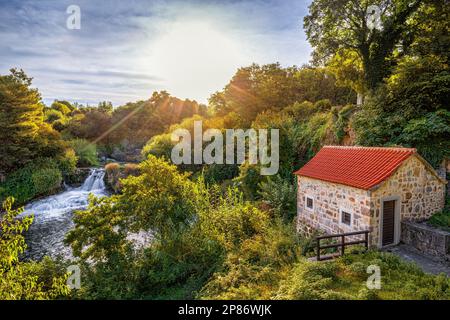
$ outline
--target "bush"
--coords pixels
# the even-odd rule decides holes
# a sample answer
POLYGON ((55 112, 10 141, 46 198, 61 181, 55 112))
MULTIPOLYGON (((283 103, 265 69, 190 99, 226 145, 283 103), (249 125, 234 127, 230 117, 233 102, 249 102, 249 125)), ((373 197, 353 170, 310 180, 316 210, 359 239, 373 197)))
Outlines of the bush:
POLYGON ((210 165, 205 165, 203 169, 203 174, 205 181, 210 184, 216 183, 220 183, 226 180, 235 178, 239 172, 239 165, 221 164, 212 164, 210 165))
POLYGON ((120 165, 117 163, 109 163, 105 165, 106 179, 106 185, 114 192, 119 192, 121 187, 119 180, 121 177, 120 169, 120 165))
POLYGON ((68 142, 74 150, 76 155, 78 159, 78 166, 84 167, 95 166, 99 164, 97 154, 96 145, 84 139, 75 139, 68 142))
POLYGON ((142 149, 142 155, 145 159, 149 155, 153 155, 159 157, 165 157, 166 159, 170 159, 172 150, 175 144, 171 140, 171 134, 163 134, 152 137, 142 149))
POLYGON ((446 204, 443 210, 433 215, 428 221, 429 224, 435 227, 441 228, 445 230, 450 231, 450 197, 446 197, 446 204))
POLYGON ((3 209, 5 213, 0 220, 0 263, 0 300, 39 299, 55 299, 69 296, 69 290, 66 284, 67 274, 48 258, 46 258, 41 262, 24 262, 19 260, 19 256, 24 252, 26 248, 25 239, 22 233, 28 230, 33 220, 33 216, 28 216, 18 220, 17 217, 24 209, 12 210, 12 206, 14 202, 14 198, 8 198, 3 204, 3 209))
POLYGON ((0 201, 4 201, 9 196, 15 197, 17 204, 22 205, 39 195, 46 195, 51 193, 58 189, 62 181, 62 176, 57 162, 52 159, 43 158, 37 160, 14 172, 7 177, 6 181, 0 184, 0 201))
POLYGON ((49 110, 46 110, 44 115, 45 117, 45 121, 49 123, 52 123, 58 120, 63 119, 64 119, 64 116, 60 111, 52 109, 47 109, 49 110))
POLYGON ((52 109, 61 113, 64 115, 69 114, 71 111, 71 109, 65 104, 58 101, 56 101, 52 103, 51 107, 52 109))
POLYGON ((120 169, 120 164, 112 162, 105 165, 105 171, 109 174, 118 174, 120 169))
POLYGON ((314 105, 314 109, 315 109, 320 112, 328 111, 331 109, 332 105, 331 101, 328 99, 318 100, 314 105))
POLYGON ((139 173, 139 166, 138 164, 130 163, 126 163, 124 166, 124 173, 125 177, 126 177, 130 175, 137 176, 139 173))
POLYGON ((62 178, 61 171, 55 168, 43 168, 36 171, 32 173, 32 178, 35 194, 36 195, 43 195, 51 193, 60 188, 62 182, 62 178))
POLYGON ((78 159, 73 149, 69 148, 70 149, 66 149, 65 154, 58 158, 58 165, 64 175, 74 173, 78 159))
POLYGON ((303 261, 294 266, 289 277, 284 281, 282 281, 280 288, 274 297, 275 299, 292 300, 305 300, 333 298, 338 299, 337 291, 333 296, 332 288, 337 279, 337 275, 338 267, 333 263, 322 263, 303 261))
POLYGON ((297 200, 296 186, 288 181, 284 180, 278 175, 269 178, 265 181, 261 182, 259 186, 260 190, 258 193, 261 197, 262 201, 269 205, 270 209, 276 217, 281 217, 285 222, 290 222, 296 214, 297 210, 297 205, 296 198, 297 200))
POLYGON ((314 107, 314 104, 308 101, 303 101, 305 102, 299 103, 297 102, 291 106, 284 108, 283 111, 286 114, 294 118, 295 120, 300 121, 305 121, 309 118, 317 111, 314 107))

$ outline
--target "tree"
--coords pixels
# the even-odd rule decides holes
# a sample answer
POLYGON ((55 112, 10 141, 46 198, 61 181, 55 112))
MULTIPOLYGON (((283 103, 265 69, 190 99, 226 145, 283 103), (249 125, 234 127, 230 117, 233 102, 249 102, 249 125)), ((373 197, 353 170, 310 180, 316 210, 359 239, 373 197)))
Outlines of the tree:
POLYGON ((313 102, 323 99, 328 99, 334 104, 346 104, 352 97, 352 90, 347 87, 337 87, 335 77, 324 68, 313 68, 306 66, 301 68, 293 67, 283 68, 277 63, 274 64, 260 65, 254 64, 248 67, 240 68, 226 86, 223 91, 214 93, 209 101, 217 116, 223 116, 235 112, 243 125, 248 125, 262 112, 268 110, 278 111, 299 101, 307 100, 313 102))
POLYGON ((380 86, 375 96, 369 99, 362 110, 356 115, 352 122, 356 133, 358 144, 367 145, 399 145, 417 148, 420 154, 426 158, 433 166, 438 167, 443 159, 450 156, 450 113, 448 109, 448 98, 450 94, 450 74, 448 66, 441 58, 433 56, 411 59, 406 59, 399 64, 395 72, 388 80, 386 85, 380 86))
POLYGON ((37 89, 31 88, 32 79, 27 76, 23 70, 11 69, 9 75, 0 76, 0 130, 1 134, 0 141, 0 176, 15 170, 36 158, 41 157, 58 157, 65 153, 66 146, 61 139, 58 132, 52 129, 50 125, 44 122, 44 117, 43 112, 44 106, 41 102, 41 98, 37 89))
POLYGON ((309 8, 309 14, 304 19, 304 25, 308 39, 314 48, 313 56, 315 63, 325 63, 340 50, 350 50, 359 54, 364 72, 364 83, 367 89, 374 90, 390 73, 392 65, 396 63, 392 56, 401 46, 401 51, 405 51, 412 43, 411 38, 416 27, 410 18, 428 1, 411 0, 314 0, 309 8), (376 6, 380 9, 381 28, 371 28, 368 24, 374 13, 371 6, 376 6))
POLYGON ((58 101, 54 101, 51 106, 51 109, 61 112, 64 115, 66 115, 69 114, 72 110, 67 106, 68 105, 58 101))
POLYGON ((363 102, 363 97, 366 90, 364 83, 364 72, 362 66, 361 60, 357 52, 348 49, 346 50, 339 50, 330 60, 327 66, 330 71, 335 75, 338 85, 343 85, 351 87, 357 94, 357 105, 361 105, 363 102))
POLYGON ((111 113, 113 110, 113 106, 111 102, 109 101, 103 101, 98 104, 98 110, 99 110, 106 113, 111 113))

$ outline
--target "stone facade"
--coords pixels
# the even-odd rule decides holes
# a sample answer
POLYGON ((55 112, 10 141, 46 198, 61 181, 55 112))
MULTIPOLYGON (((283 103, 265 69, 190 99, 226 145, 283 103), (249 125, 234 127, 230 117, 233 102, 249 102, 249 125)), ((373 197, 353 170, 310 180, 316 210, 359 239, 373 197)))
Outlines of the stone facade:
POLYGON ((421 221, 430 217, 434 213, 443 209, 445 198, 445 185, 423 161, 414 155, 405 160, 392 176, 371 190, 364 190, 353 187, 310 178, 298 175, 298 192, 297 203, 298 221, 297 225, 299 230, 306 232, 313 230, 320 230, 326 233, 333 234, 355 231, 370 230, 370 243, 374 246, 381 246, 379 235, 381 231, 380 222, 383 200, 396 200, 397 228, 395 242, 400 241, 400 221, 421 221), (350 225, 343 223, 341 218, 342 210, 351 214, 351 221, 350 225), (307 208, 306 203, 308 197, 313 198, 313 210, 307 208))
POLYGON ((440 180, 427 167, 424 163, 415 156, 412 156, 404 162, 395 173, 378 188, 372 192, 371 199, 371 207, 372 225, 373 229, 371 233, 372 238, 375 243, 379 243, 379 229, 382 201, 390 197, 397 197, 399 207, 400 221, 422 221, 427 219, 433 214, 443 209, 445 202, 445 184, 440 180))
POLYGON ((367 230, 370 226, 370 195, 368 191, 344 185, 298 176, 298 195, 297 199, 298 227, 309 234, 313 230, 320 230, 332 234, 346 232, 367 230), (352 214, 350 226, 340 223, 340 217, 343 210, 352 214), (306 208, 306 200, 307 196, 313 198, 313 210, 306 208))

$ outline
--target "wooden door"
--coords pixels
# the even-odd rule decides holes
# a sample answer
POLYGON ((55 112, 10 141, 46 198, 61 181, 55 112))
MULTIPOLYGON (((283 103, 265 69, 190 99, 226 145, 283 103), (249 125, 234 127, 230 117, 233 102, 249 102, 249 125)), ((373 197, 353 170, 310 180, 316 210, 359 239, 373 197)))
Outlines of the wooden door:
POLYGON ((382 231, 382 246, 388 245, 394 243, 395 229, 395 200, 390 200, 392 201, 384 201, 383 206, 383 210, 382 231))

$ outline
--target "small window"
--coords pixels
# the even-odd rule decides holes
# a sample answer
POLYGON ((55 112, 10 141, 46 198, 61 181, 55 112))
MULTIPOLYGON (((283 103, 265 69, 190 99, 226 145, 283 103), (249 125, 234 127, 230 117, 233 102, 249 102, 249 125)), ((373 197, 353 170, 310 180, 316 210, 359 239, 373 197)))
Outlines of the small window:
POLYGON ((341 221, 342 223, 350 226, 351 224, 351 213, 345 211, 341 211, 341 221))
POLYGON ((306 208, 310 210, 313 210, 314 206, 314 202, 312 197, 307 196, 306 199, 306 208))

